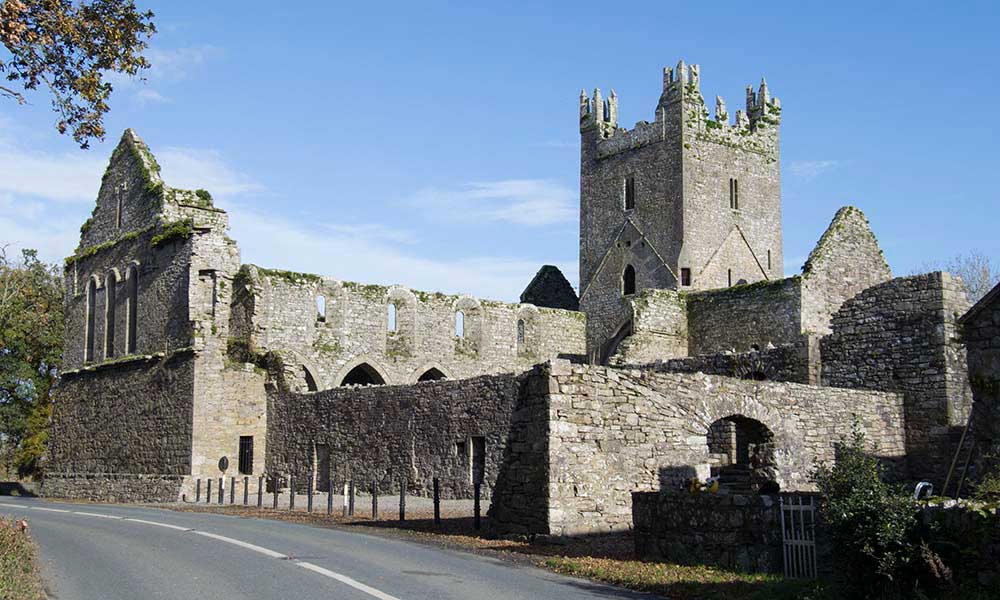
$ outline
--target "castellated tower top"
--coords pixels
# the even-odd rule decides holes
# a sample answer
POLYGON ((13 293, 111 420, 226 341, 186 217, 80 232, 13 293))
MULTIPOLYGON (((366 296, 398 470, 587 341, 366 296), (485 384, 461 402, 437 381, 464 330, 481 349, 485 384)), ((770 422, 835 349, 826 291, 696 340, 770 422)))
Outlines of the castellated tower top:
POLYGON ((736 111, 733 122, 721 96, 716 97, 714 118, 710 118, 701 91, 701 73, 699 64, 686 64, 682 59, 675 67, 664 67, 661 96, 655 111, 655 122, 640 121, 631 129, 620 128, 618 122, 618 95, 612 90, 608 98, 603 97, 600 89, 595 89, 590 98, 585 90, 581 90, 579 102, 581 134, 587 135, 596 132, 600 155, 605 156, 654 141, 662 140, 671 127, 664 127, 666 120, 680 121, 681 126, 676 130, 681 133, 702 133, 716 137, 732 137, 742 145, 771 146, 765 138, 774 137, 780 124, 781 104, 777 96, 773 98, 764 77, 755 91, 753 84, 747 86, 745 108, 736 111))

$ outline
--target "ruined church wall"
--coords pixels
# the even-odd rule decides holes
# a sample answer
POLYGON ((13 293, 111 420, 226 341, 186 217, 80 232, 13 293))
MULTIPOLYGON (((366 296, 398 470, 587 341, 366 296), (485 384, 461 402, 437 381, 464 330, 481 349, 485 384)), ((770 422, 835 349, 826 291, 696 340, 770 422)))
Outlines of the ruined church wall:
POLYGON ((686 294, 689 345, 688 354, 692 356, 731 351, 741 352, 749 350, 755 345, 762 350, 769 344, 777 345, 800 342, 801 281, 798 276, 774 281, 762 281, 752 284, 686 294))
POLYGON ((304 395, 275 388, 268 392, 268 438, 267 473, 293 476, 296 490, 304 491, 312 477, 312 469, 321 470, 326 466, 314 462, 315 445, 325 445, 330 454, 329 477, 339 486, 348 478, 366 490, 374 479, 384 493, 397 493, 400 480, 406 477, 411 494, 430 495, 434 476, 439 478, 442 496, 446 498, 470 498, 473 493, 472 468, 473 438, 482 437, 485 442, 483 495, 490 497, 507 441, 512 411, 521 392, 525 375, 499 374, 452 381, 440 380, 409 385, 336 388, 304 395))
POLYGON ((548 358, 584 356, 585 316, 578 312, 475 299, 470 297, 419 292, 398 286, 387 287, 346 282, 310 275, 245 267, 238 281, 231 326, 234 335, 243 336, 257 352, 275 351, 283 355, 293 389, 308 390, 300 375, 304 366, 320 390, 338 386, 349 371, 360 363, 368 363, 390 384, 414 383, 427 369, 436 368, 453 380, 485 374, 522 371, 548 358), (464 338, 456 335, 456 311, 464 313, 464 338), (396 306, 396 331, 389 331, 388 304, 396 306), (325 315, 318 314, 317 297, 325 299, 325 315), (518 341, 518 320, 524 323, 524 342, 518 341))
POLYGON ((844 303, 832 318, 832 333, 821 340, 823 385, 850 388, 875 389, 898 392, 905 396, 908 459, 912 477, 929 478, 936 483, 943 483, 945 469, 950 462, 961 427, 965 425, 971 405, 965 349, 959 338, 957 320, 969 307, 963 283, 947 273, 937 272, 923 275, 896 278, 868 289, 844 303))
MULTIPOLYGON (((708 430, 713 421, 738 414, 759 421, 774 434, 775 477, 783 490, 810 490, 809 473, 817 462, 833 462, 835 443, 850 433, 855 417, 882 457, 899 458, 905 453, 901 396, 882 392, 822 388, 791 383, 759 382, 700 374, 663 373, 646 370, 627 370, 554 362, 548 377, 548 461, 535 461, 533 469, 524 468, 535 449, 525 445, 512 446, 503 465, 519 465, 521 495, 540 487, 539 480, 548 484, 548 511, 531 517, 517 512, 520 521, 494 523, 498 531, 519 531, 529 525, 537 533, 571 535, 630 528, 631 524, 631 492, 683 488, 691 476, 707 477, 710 465, 708 430)), ((507 501, 518 494, 514 489, 496 497, 492 510, 500 515, 508 511, 507 501)), ((520 403, 515 415, 532 405, 520 403)))
POLYGON ((995 453, 1000 453, 1000 294, 995 292, 984 299, 984 304, 977 306, 975 311, 962 319, 963 339, 967 347, 970 382, 974 397, 975 415, 974 419, 975 433, 989 453, 990 449, 995 453))
POLYGON ((43 493, 48 496, 78 497, 100 499, 174 501, 177 497, 181 477, 191 472, 192 421, 195 357, 191 351, 181 351, 174 354, 133 358, 122 362, 63 374, 55 399, 48 472, 43 493), (164 491, 163 481, 174 482, 167 484, 173 495, 164 491))
POLYGON ((620 342, 617 350, 609 359, 610 365, 640 364, 687 355, 688 339, 686 307, 686 296, 673 290, 649 289, 628 300, 633 316, 633 333, 620 342))
POLYGON ((689 357, 676 358, 646 363, 635 363, 619 366, 623 368, 633 368, 671 373, 702 373, 749 379, 756 377, 771 381, 781 381, 808 384, 818 384, 818 353, 808 339, 804 338, 798 342, 761 350, 738 353, 707 354, 689 357))

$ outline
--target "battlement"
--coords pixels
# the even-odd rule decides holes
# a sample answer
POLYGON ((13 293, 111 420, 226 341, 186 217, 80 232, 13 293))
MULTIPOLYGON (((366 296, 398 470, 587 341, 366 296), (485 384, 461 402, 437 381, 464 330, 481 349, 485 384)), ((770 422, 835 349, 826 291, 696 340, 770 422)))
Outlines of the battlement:
POLYGON ((714 118, 710 118, 700 87, 701 81, 700 64, 687 64, 682 60, 674 67, 664 67, 661 96, 655 111, 655 122, 639 121, 630 129, 618 127, 619 99, 614 89, 606 100, 599 89, 595 89, 591 97, 582 89, 579 100, 581 133, 587 135, 596 130, 597 155, 602 158, 630 149, 667 139, 671 131, 678 131, 682 137, 694 137, 730 146, 736 146, 760 153, 766 153, 775 145, 770 142, 780 123, 781 106, 780 99, 772 96, 764 77, 756 91, 752 85, 747 85, 745 109, 737 110, 733 122, 721 95, 716 97, 714 118), (675 128, 667 127, 668 121, 674 124, 675 128))

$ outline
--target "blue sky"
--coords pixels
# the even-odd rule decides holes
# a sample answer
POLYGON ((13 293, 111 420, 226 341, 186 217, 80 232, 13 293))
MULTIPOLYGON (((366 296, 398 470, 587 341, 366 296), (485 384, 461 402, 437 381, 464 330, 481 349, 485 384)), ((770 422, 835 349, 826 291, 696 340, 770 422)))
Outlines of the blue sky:
POLYGON ((782 146, 785 258, 788 274, 795 273, 839 206, 855 204, 867 214, 896 275, 975 248, 1000 261, 997 122, 1000 10, 989 3, 705 3, 434 3, 297 3, 295 13, 279 2, 138 2, 155 11, 157 26, 146 83, 118 80, 107 122, 108 140, 84 152, 55 131, 47 97, 36 93, 29 108, 0 103, 0 241, 37 248, 51 261, 71 254, 80 224, 89 214, 106 160, 124 127, 135 128, 159 158, 168 185, 208 188, 229 214, 245 262, 361 280, 514 300, 542 263, 558 264, 576 284, 578 233, 578 96, 581 88, 618 91, 622 126, 651 117, 660 92, 661 68, 682 59, 701 65, 704 97, 724 96, 732 112, 742 105, 745 85, 764 77, 783 105, 782 146))

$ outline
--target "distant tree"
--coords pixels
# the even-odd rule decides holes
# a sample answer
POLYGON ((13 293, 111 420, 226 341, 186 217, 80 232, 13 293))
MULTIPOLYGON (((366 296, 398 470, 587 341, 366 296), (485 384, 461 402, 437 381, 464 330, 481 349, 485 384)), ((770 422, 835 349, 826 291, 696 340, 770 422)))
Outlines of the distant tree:
POLYGON ((18 260, 9 260, 6 248, 0 248, 0 448, 3 465, 9 472, 13 467, 22 476, 36 474, 46 450, 51 410, 50 392, 56 380, 62 351, 63 331, 63 288, 60 268, 39 261, 35 250, 24 250, 18 260))
POLYGON ((0 95, 24 104, 26 100, 24 93, 16 89, 18 84, 25 91, 34 90, 43 84, 51 92, 53 108, 59 116, 56 126, 61 134, 69 131, 82 148, 88 148, 90 139, 104 139, 103 117, 109 109, 107 102, 113 86, 103 79, 109 72, 135 76, 150 65, 142 53, 147 46, 146 40, 156 31, 152 22, 153 12, 140 12, 131 0, 0 0, 0 43, 9 55, 0 54, 0 72, 7 81, 16 83, 13 87, 0 85, 0 95))
POLYGON ((924 263, 918 271, 923 273, 940 270, 946 271, 961 277, 966 286, 970 300, 974 303, 980 299, 1000 282, 1000 264, 996 264, 985 254, 978 250, 973 250, 967 253, 956 255, 947 260, 924 263))

